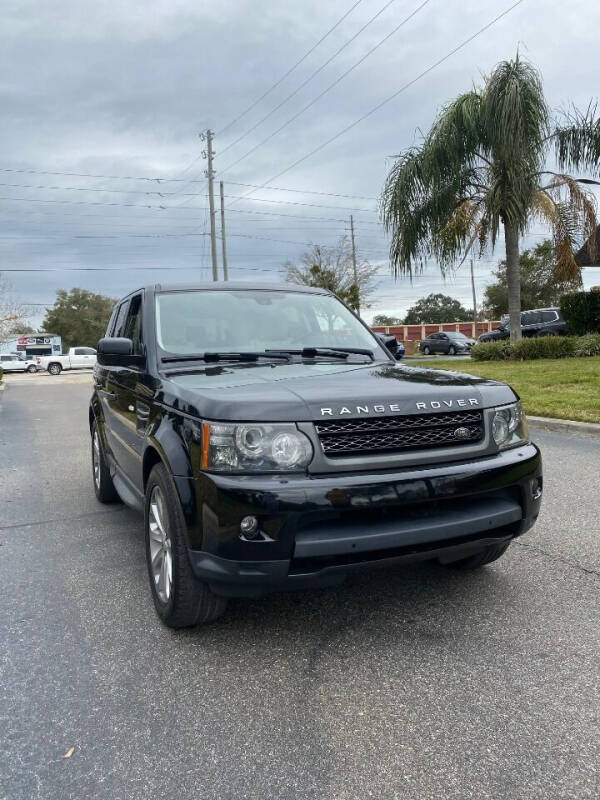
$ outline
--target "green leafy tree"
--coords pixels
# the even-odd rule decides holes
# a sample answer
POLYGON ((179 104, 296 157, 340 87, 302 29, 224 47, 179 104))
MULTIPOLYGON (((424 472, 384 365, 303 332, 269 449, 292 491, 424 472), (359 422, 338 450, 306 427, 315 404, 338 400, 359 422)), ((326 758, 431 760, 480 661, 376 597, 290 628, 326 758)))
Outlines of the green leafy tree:
POLYGON ((595 249, 596 222, 595 201, 587 185, 598 181, 566 174, 568 170, 600 175, 600 118, 592 105, 583 113, 574 109, 553 118, 546 104, 539 71, 518 57, 498 64, 483 86, 461 95, 444 108, 420 146, 413 147, 399 155, 387 178, 382 197, 382 218, 391 236, 390 257, 395 275, 412 275, 428 257, 436 258, 443 273, 477 246, 480 252, 487 246, 494 247, 503 228, 506 257, 508 296, 512 340, 520 338, 520 279, 519 240, 532 219, 542 219, 552 227, 556 258, 556 275, 563 279, 575 279, 580 272, 573 254, 579 243, 587 238, 589 248, 595 249), (557 165, 556 172, 545 168, 552 155, 557 165))
POLYGON ((57 296, 53 307, 47 310, 43 324, 44 330, 61 336, 64 349, 77 345, 92 347, 96 347, 98 340, 104 336, 109 318, 116 301, 109 297, 78 288, 69 291, 62 289, 57 291, 57 296))
POLYGON ((372 324, 375 326, 392 326, 399 325, 403 324, 401 317, 396 317, 383 314, 378 314, 373 317, 372 324))
MULTIPOLYGON (((555 250, 552 240, 547 240, 520 254, 520 283, 521 305, 523 309, 558 306, 563 294, 579 291, 581 283, 579 276, 563 279, 557 277, 555 269, 555 250)), ((485 288, 483 305, 489 318, 498 319, 508 311, 508 282, 506 260, 501 260, 493 274, 495 281, 485 288)))
POLYGON ((438 293, 433 293, 424 298, 420 299, 408 310, 404 320, 404 324, 418 324, 433 323, 438 324, 450 322, 457 322, 469 320, 473 316, 472 312, 464 308, 460 302, 449 296, 438 293))
POLYGON ((358 279, 355 283, 351 246, 348 237, 342 237, 335 247, 328 247, 313 245, 301 255, 299 266, 289 261, 284 264, 287 282, 323 288, 333 292, 357 311, 368 305, 368 299, 375 289, 374 278, 378 270, 367 261, 357 258, 356 275, 358 279))

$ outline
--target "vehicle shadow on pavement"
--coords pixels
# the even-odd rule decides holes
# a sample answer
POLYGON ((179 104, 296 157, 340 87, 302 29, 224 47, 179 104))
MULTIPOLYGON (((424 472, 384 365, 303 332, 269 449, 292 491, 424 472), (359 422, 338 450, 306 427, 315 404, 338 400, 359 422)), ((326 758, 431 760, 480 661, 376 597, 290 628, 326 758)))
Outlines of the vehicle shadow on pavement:
POLYGON ((497 615, 498 604, 504 601, 510 581, 505 571, 492 567, 471 573, 450 570, 440 565, 431 563, 408 567, 389 567, 375 568, 350 576, 340 586, 315 590, 272 593, 256 598, 231 600, 225 616, 211 625, 172 633, 176 638, 197 637, 208 640, 239 642, 240 634, 264 643, 271 641, 273 634, 281 638, 282 631, 287 632, 290 640, 311 640, 320 633, 339 639, 348 629, 366 639, 394 629, 397 635, 403 630, 408 639, 443 640, 448 636, 449 625, 455 637, 465 619, 470 630, 477 625, 478 616, 486 619, 490 614, 497 615))

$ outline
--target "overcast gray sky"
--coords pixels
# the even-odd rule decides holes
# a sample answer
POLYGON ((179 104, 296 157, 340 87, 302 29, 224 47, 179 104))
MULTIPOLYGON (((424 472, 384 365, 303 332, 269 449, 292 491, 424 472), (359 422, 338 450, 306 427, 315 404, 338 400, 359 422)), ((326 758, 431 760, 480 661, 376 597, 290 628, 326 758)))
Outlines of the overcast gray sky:
MULTIPOLYGON (((393 155, 408 147, 430 125, 441 105, 482 78, 499 60, 513 56, 518 49, 541 69, 549 103, 556 108, 572 102, 584 107, 598 93, 600 4, 591 0, 527 0, 368 118, 279 177, 275 177, 419 75, 514 3, 510 0, 344 0, 289 2, 227 0, 217 3, 200 0, 60 0, 4 0, 0 14, 0 83, 2 118, 0 160, 0 266, 23 301, 51 304, 57 288, 83 287, 118 297, 143 282, 210 279, 210 260, 202 147, 198 131, 214 129, 217 177, 225 181, 230 271, 232 279, 277 279, 282 262, 299 257, 306 242, 333 244, 347 229, 348 214, 355 215, 359 253, 381 267, 378 291, 371 312, 402 313, 414 300, 432 291, 443 291, 469 303, 470 289, 466 267, 444 284, 434 264, 412 283, 389 278, 386 238, 377 222, 376 202, 393 155), (406 19, 398 31, 281 132, 276 132, 406 19), (288 77, 241 118, 226 127, 276 82, 345 15, 343 19, 288 77), (264 183, 296 191, 255 188, 252 198, 235 199, 264 183), (45 272, 12 272, 8 269, 39 269, 45 272)), ((478 293, 482 292, 497 256, 487 256, 476 268, 478 293)), ((544 229, 535 224, 527 244, 543 239, 544 229)))

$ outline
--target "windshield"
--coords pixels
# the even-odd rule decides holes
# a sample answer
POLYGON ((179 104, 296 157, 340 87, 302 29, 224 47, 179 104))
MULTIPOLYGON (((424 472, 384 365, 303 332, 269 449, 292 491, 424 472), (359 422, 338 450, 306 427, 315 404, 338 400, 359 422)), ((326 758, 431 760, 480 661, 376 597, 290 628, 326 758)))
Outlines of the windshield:
POLYGON ((448 337, 452 339, 464 339, 468 338, 462 333, 458 332, 449 332, 451 333, 447 333, 448 337))
POLYGON ((181 354, 199 354, 212 351, 250 352, 286 348, 365 348, 373 351, 376 358, 389 358, 389 354, 380 346, 372 334, 334 296, 290 291, 254 290, 207 290, 163 293, 156 296, 156 324, 158 345, 166 352, 181 354))

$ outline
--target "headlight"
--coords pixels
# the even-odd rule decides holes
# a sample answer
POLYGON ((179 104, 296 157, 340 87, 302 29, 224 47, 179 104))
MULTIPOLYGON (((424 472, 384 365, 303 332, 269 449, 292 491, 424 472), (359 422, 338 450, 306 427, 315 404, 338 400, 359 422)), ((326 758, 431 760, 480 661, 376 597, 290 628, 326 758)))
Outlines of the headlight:
POLYGON ((293 423, 258 424, 254 423, 202 423, 202 468, 211 470, 225 472, 264 472, 301 471, 309 464, 313 453, 311 442, 305 434, 301 433, 293 423))
POLYGON ((492 422, 492 435, 497 445, 501 449, 515 445, 528 440, 528 428, 526 418, 523 413, 521 403, 519 402, 513 404, 501 407, 496 409, 494 415, 492 422))

